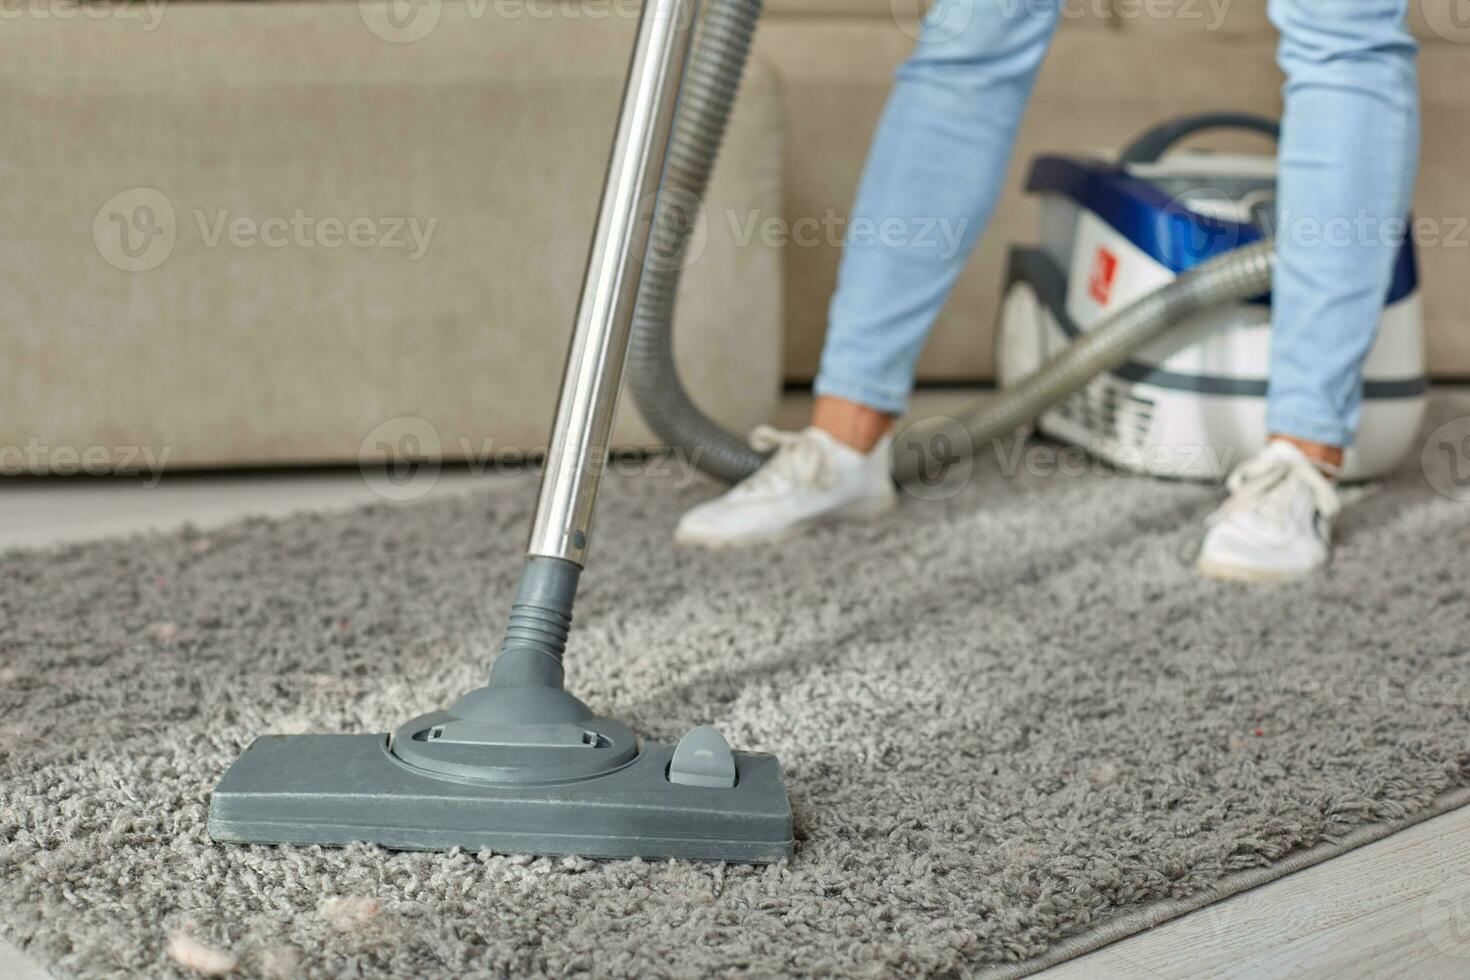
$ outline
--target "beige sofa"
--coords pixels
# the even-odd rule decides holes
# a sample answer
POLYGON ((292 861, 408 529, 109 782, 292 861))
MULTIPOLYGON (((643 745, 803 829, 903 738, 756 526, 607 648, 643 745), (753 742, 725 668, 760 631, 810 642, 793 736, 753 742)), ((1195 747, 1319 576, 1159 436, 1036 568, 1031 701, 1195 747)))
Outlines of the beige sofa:
MULTIPOLYGON (((292 3, 132 5, 133 18, 12 18, 0 34, 0 171, 10 192, 0 199, 0 449, 30 444, 106 453, 143 447, 185 466, 351 461, 365 443, 427 427, 447 457, 541 444, 564 348, 633 24, 630 3, 518 0, 514 3, 423 0, 436 19, 425 37, 407 40, 380 0, 312 0, 292 3), (301 208, 311 219, 338 218, 332 242, 365 217, 360 242, 388 237, 387 218, 418 218, 425 248, 343 244, 327 247, 322 226, 278 246, 260 240, 301 208), (175 232, 165 261, 141 272, 119 268, 149 262, 118 250, 162 209, 147 189, 165 197, 175 232)), ((776 247, 733 226, 845 215, 893 70, 912 47, 917 24, 911 0, 770 0, 707 214, 707 240, 681 295, 678 350, 691 386, 723 422, 742 429, 770 415, 783 381, 813 377, 839 252, 836 242, 776 247)), ((1114 146, 1158 118, 1212 107, 1279 111, 1274 35, 1259 0, 1212 5, 1199 0, 1071 0, 1020 138, 1006 194, 919 367, 924 380, 988 379, 992 321, 1006 243, 1033 237, 1033 207, 1019 191, 1024 163, 1038 151, 1114 146)), ((1470 213, 1469 31, 1451 17, 1456 0, 1424 0, 1413 16, 1423 43, 1425 134, 1419 213, 1447 220, 1470 213)), ((1443 378, 1470 374, 1470 335, 1460 328, 1465 241, 1422 250, 1432 369, 1443 378)), ((620 442, 648 440, 634 412, 622 412, 620 442)))
MULTIPOLYGON (((174 466, 352 462, 363 445, 411 437, 425 451, 481 458, 502 449, 543 447, 588 244, 636 19, 629 18, 497 18, 486 7, 446 2, 432 31, 411 44, 374 34, 373 8, 356 2, 170 3, 152 28, 142 19, 8 19, 0 32, 0 449, 19 449, 26 469, 76 470, 81 453, 92 469, 143 449, 174 466)), ((769 416, 781 391, 779 254, 758 242, 738 248, 715 222, 698 259, 687 269, 676 346, 691 386, 726 425, 747 428, 769 416)), ((713 187, 710 208, 776 213, 780 208, 782 123, 772 75, 757 64, 747 85, 713 187)), ((621 411, 618 442, 648 442, 635 411, 621 411)), ((17 452, 0 457, 0 468, 14 472, 17 452)))

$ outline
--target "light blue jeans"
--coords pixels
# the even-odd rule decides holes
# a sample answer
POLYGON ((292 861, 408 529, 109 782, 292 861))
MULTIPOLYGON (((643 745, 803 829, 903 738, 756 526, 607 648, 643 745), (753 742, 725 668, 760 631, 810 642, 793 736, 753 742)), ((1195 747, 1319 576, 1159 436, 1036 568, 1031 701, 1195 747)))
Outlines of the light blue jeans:
MULTIPOLYGON (((1363 366, 1389 286, 1417 169, 1419 136, 1417 46, 1404 24, 1407 0, 1270 0, 1269 15, 1281 34, 1278 60, 1287 78, 1278 178, 1277 263, 1273 287, 1271 371, 1267 423, 1272 432, 1333 445, 1350 445, 1359 420, 1363 366)), ((919 353, 1002 189, 1016 130, 1061 11, 1058 0, 940 0, 928 16, 916 51, 901 67, 874 139, 848 227, 816 390, 894 414, 905 409, 919 353)), ((1220 92, 1221 108, 1231 107, 1229 89, 1220 92)))

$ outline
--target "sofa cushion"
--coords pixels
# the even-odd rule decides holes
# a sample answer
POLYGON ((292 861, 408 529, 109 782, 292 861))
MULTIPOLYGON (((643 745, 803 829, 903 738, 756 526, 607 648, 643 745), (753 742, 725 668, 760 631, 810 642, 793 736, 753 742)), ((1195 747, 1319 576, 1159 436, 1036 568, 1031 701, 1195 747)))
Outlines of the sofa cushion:
MULTIPOLYGON (((0 445, 166 448, 174 465, 351 461, 380 426, 405 416, 426 419, 449 457, 545 444, 635 24, 631 18, 496 18, 479 6, 446 2, 430 32, 411 43, 391 43, 373 31, 371 4, 330 2, 172 5, 153 29, 121 19, 13 19, 0 36, 6 98, 0 102, 0 176, 12 191, 0 201, 0 445)), ((768 416, 780 388, 780 271, 777 252, 757 241, 742 247, 720 222, 711 222, 701 256, 688 269, 679 307, 678 352, 692 391, 725 423, 743 430, 768 416)), ((710 194, 712 209, 779 210, 782 121, 771 75, 756 64, 749 75, 710 194)), ((618 443, 650 440, 634 410, 620 412, 618 443)))

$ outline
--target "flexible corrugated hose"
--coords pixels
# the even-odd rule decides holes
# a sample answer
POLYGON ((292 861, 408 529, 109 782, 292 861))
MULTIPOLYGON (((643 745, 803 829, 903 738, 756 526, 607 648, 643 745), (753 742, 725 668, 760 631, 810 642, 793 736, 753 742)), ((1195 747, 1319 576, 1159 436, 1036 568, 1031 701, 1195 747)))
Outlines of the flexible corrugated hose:
MULTIPOLYGON (((1184 273, 1170 283, 1132 303, 1087 330, 1021 380, 996 393, 957 419, 968 432, 972 446, 988 445, 995 438, 1007 437, 1036 419, 1050 406, 1083 387, 1099 374, 1123 364, 1131 354, 1185 318, 1203 310, 1260 296, 1270 289, 1274 252, 1270 240, 1243 246, 1184 273)), ((913 473, 911 464, 895 474, 901 482, 913 473)))
POLYGON ((685 77, 656 208, 653 229, 635 307, 626 371, 627 381, 646 424, 670 447, 689 453, 696 465, 725 480, 737 481, 757 469, 764 457, 708 417, 694 404, 677 374, 673 350, 673 325, 676 296, 687 238, 694 225, 740 83, 762 0, 706 0, 685 77))
MULTIPOLYGON (((679 378, 672 349, 675 302, 687 239, 695 223, 737 93, 762 0, 706 0, 682 90, 654 218, 654 227, 637 298, 628 357, 627 379, 640 413, 653 431, 670 447, 687 453, 696 466, 733 483, 755 471, 765 459, 741 437, 724 429, 698 409, 679 378)), ((1010 435, 1100 373, 1122 364, 1128 355, 1182 319, 1198 311, 1259 296, 1269 290, 1273 257, 1270 242, 1256 242, 1201 265, 1097 324, 1031 374, 960 417, 973 446, 1010 435)), ((919 460, 896 466, 895 476, 903 483, 919 460)))

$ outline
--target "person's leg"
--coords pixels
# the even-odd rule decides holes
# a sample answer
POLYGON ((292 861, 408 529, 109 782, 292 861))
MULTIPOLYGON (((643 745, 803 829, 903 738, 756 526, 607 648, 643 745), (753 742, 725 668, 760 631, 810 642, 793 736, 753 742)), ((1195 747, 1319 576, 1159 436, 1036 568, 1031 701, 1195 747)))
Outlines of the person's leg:
POLYGON ((1405 25, 1407 0, 1270 0, 1269 15, 1281 33, 1279 62, 1286 75, 1285 109, 1279 153, 1277 257, 1273 283, 1272 346, 1268 404, 1268 431, 1295 444, 1310 458, 1339 466, 1342 448, 1352 443, 1359 419, 1362 390, 1361 366, 1373 341, 1405 227, 1417 166, 1419 127, 1416 44, 1405 25))
POLYGON ((1270 0, 1269 15, 1282 33, 1279 61, 1287 76, 1278 179, 1278 211, 1267 422, 1272 438, 1265 450, 1230 474, 1231 499, 1211 518, 1196 567, 1207 576, 1258 581, 1298 577, 1322 566, 1328 560, 1331 525, 1339 504, 1330 478, 1357 429, 1362 393, 1362 365, 1374 338, 1404 230, 1417 165, 1418 99, 1414 41, 1404 27, 1406 0, 1270 0))
POLYGON ((901 67, 873 141, 848 226, 816 388, 818 402, 812 423, 859 451, 871 449, 906 405, 917 359, 933 323, 991 214, 1006 174, 1015 133, 1060 13, 1059 0, 939 0, 928 16, 916 51, 901 67))
POLYGON ((686 512, 675 531, 678 542, 711 546, 777 541, 835 519, 873 516, 892 508, 896 498, 883 437, 907 399, 919 350, 989 216, 1005 176, 1015 131, 1060 12, 1059 0, 938 0, 928 16, 915 54, 902 67, 875 136, 849 224, 816 391, 818 396, 811 427, 798 434, 760 428, 753 435, 752 444, 774 452, 761 469, 725 494, 686 512))

